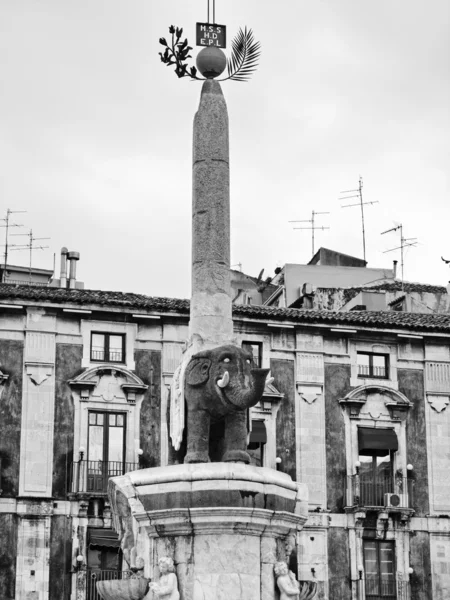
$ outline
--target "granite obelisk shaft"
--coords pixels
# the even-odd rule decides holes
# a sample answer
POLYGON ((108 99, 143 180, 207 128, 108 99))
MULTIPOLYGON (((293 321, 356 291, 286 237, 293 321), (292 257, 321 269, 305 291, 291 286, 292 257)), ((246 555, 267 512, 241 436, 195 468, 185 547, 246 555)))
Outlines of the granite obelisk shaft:
POLYGON ((229 186, 229 136, 228 115, 225 101, 219 82, 212 80, 206 80, 203 85, 199 108, 195 116, 193 134, 193 196, 192 249, 192 288, 189 333, 189 338, 194 351, 231 342, 233 335, 232 310, 230 282, 230 209, 229 186))

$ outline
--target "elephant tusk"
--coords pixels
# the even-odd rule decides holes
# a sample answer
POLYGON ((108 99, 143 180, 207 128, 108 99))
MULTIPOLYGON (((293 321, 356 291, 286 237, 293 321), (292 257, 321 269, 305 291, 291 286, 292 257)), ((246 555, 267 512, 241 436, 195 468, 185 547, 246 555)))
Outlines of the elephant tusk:
POLYGON ((217 385, 221 388, 223 389, 224 388, 228 385, 230 377, 228 371, 225 371, 225 372, 222 378, 217 381, 217 385))
POLYGON ((267 377, 266 384, 266 385, 270 385, 274 380, 274 377, 269 377, 268 379, 267 377))

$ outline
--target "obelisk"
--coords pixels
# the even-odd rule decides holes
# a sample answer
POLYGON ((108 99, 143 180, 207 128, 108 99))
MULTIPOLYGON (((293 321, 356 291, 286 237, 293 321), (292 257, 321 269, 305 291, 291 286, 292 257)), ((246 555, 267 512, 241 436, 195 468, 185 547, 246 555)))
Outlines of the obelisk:
POLYGON ((231 342, 233 335, 232 310, 230 283, 230 185, 229 158, 229 129, 227 108, 220 84, 212 79, 207 79, 203 84, 199 108, 195 116, 193 131, 193 194, 192 223, 192 290, 189 329, 189 341, 193 352, 203 348, 217 346, 231 342))

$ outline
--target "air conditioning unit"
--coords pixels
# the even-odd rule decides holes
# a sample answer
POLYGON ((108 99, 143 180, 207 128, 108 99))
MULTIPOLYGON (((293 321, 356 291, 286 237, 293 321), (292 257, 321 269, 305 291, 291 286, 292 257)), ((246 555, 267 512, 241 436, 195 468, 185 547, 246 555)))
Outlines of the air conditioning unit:
POLYGON ((406 494, 386 493, 384 495, 384 503, 385 507, 399 508, 401 507, 405 508, 407 505, 406 494))

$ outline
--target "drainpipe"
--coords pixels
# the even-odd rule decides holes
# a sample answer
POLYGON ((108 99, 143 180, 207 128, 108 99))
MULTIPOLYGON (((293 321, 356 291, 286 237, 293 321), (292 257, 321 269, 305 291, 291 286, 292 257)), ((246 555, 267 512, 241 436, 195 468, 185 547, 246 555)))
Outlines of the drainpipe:
POLYGON ((67 257, 68 251, 66 247, 62 247, 61 250, 60 283, 60 287, 62 288, 66 288, 67 286, 67 257))
POLYGON ((69 288, 71 289, 75 289, 76 285, 76 261, 78 261, 80 257, 80 253, 73 251, 69 252, 68 251, 67 257, 70 263, 69 284, 69 288))

